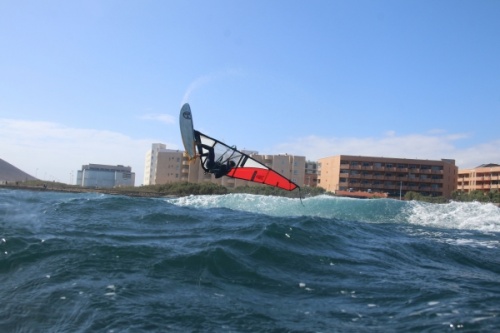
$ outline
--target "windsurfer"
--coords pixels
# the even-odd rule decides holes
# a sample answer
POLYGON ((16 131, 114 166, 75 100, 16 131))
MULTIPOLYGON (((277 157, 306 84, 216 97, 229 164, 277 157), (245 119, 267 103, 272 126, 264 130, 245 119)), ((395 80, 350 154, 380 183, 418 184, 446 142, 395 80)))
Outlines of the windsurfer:
POLYGON ((208 150, 208 154, 206 164, 207 169, 209 169, 209 172, 215 175, 215 178, 219 178, 229 173, 234 166, 235 166, 235 162, 229 159, 226 163, 222 163, 218 161, 215 161, 215 156, 214 149, 213 147, 201 144, 202 147, 208 150))
POLYGON ((220 178, 223 176, 228 174, 235 165, 235 163, 233 160, 229 160, 222 164, 220 161, 215 161, 215 156, 214 147, 206 145, 201 143, 199 132, 195 131, 196 144, 200 147, 208 151, 208 153, 201 154, 201 150, 199 147, 200 155, 203 156, 207 156, 205 166, 208 170, 208 172, 214 174, 216 178, 220 178))

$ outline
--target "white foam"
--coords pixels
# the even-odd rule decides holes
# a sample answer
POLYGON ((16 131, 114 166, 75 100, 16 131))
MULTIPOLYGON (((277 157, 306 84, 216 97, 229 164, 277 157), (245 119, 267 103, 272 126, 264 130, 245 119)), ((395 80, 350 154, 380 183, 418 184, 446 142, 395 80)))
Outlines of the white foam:
POLYGON ((299 199, 271 196, 267 196, 247 194, 230 194, 226 195, 194 195, 178 198, 170 199, 166 199, 166 201, 179 206, 201 208, 226 208, 241 211, 278 216, 294 216, 303 215, 304 211, 299 199))
POLYGON ((472 230, 476 230, 488 232, 500 232, 500 209, 492 204, 483 204, 476 202, 465 203, 459 202, 452 202, 448 204, 432 204, 413 201, 409 203, 409 213, 407 218, 409 223, 414 224, 427 226, 440 227, 451 229, 472 230))
POLYGON ((303 205, 298 198, 291 198, 246 194, 230 194, 226 195, 195 195, 165 200, 175 205, 205 209, 210 208, 225 208, 239 211, 285 217, 296 216, 311 216, 325 218, 333 218, 348 221, 357 221, 369 223, 403 223, 449 229, 472 230, 487 232, 500 232, 500 209, 492 204, 484 204, 476 202, 453 202, 446 204, 436 204, 414 201, 409 202, 389 199, 379 199, 373 200, 345 198, 324 195, 303 199, 303 205))

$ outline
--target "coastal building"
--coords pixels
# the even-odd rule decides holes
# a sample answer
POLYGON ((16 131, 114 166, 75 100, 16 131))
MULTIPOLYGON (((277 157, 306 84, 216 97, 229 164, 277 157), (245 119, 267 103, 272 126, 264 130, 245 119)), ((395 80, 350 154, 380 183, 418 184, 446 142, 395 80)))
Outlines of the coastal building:
POLYGON ((484 164, 472 169, 462 169, 458 171, 458 181, 457 190, 462 192, 467 193, 478 190, 486 193, 492 191, 500 191, 500 164, 488 163, 490 164, 484 164))
MULTIPOLYGON (((300 186, 303 186, 305 174, 305 156, 301 156, 285 154, 269 155, 263 155, 253 151, 254 152, 243 151, 256 160, 269 167, 300 186)), ((226 177, 222 177, 220 184, 230 188, 233 188, 241 186, 258 186, 259 184, 243 180, 226 177)))
MULTIPOLYGON (((257 186, 258 184, 238 179, 227 177, 223 177, 216 179, 212 174, 206 174, 200 165, 199 160, 190 160, 186 153, 181 151, 166 149, 165 144, 157 143, 146 153, 144 177, 144 185, 150 185, 170 183, 182 181, 192 183, 210 182, 230 188, 235 188, 241 186, 257 186)), ((285 154, 271 155, 261 155, 254 151, 245 150, 241 152, 249 155, 258 161, 270 167, 284 176, 301 186, 304 184, 306 162, 304 156, 297 156, 285 154)), ((313 177, 310 182, 314 182, 313 177)))
MULTIPOLYGON (((302 186, 304 182, 305 170, 305 157, 285 154, 271 155, 261 155, 254 151, 246 151, 245 149, 244 153, 249 155, 253 158, 283 175, 291 180, 300 186, 302 186)), ((182 165, 181 180, 193 183, 208 182, 215 183, 230 188, 234 188, 242 186, 259 186, 259 184, 239 179, 228 177, 223 177, 216 179, 212 174, 206 174, 197 161, 190 161, 185 154, 182 165)))
POLYGON ((429 160, 394 158, 340 155, 318 159, 318 186, 337 194, 344 192, 386 193, 391 197, 401 197, 410 191, 416 192, 428 196, 442 196, 449 199, 453 191, 457 189, 458 168, 453 160, 449 159, 435 160, 429 160))
POLYGON ((81 170, 78 170, 77 175, 77 185, 84 187, 94 187, 109 188, 125 186, 134 186, 135 182, 135 174, 129 166, 118 165, 116 166, 96 164, 89 164, 87 165, 83 165, 81 170))
POLYGON ((318 176, 317 172, 318 168, 318 163, 314 161, 307 161, 306 160, 305 165, 304 186, 316 187, 317 186, 318 176))
POLYGON ((152 147, 146 154, 144 176, 144 185, 153 185, 177 182, 181 181, 181 173, 183 158, 183 151, 167 149, 165 144, 155 143, 152 147))

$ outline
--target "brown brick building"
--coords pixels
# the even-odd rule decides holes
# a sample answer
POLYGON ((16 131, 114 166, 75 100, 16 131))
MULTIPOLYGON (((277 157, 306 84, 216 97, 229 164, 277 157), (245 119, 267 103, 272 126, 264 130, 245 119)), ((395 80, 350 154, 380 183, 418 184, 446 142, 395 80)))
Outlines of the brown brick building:
POLYGON ((453 191, 457 189, 458 168, 453 160, 448 159, 436 160, 427 160, 360 156, 338 155, 324 158, 318 160, 318 186, 334 193, 338 191, 356 191, 388 193, 392 197, 404 196, 407 192, 411 191, 430 196, 442 196, 449 199, 453 191))

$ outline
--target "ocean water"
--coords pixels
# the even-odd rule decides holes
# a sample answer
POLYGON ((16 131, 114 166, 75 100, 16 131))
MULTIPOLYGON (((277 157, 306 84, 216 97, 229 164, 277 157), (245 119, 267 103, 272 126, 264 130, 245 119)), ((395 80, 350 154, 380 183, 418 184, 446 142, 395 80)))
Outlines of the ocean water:
POLYGON ((0 189, 0 332, 491 332, 500 331, 500 208, 490 204, 468 203, 432 204, 382 199, 366 200, 321 196, 304 199, 303 204, 297 199, 239 194, 174 198, 138 198, 97 194, 75 194, 0 189))

